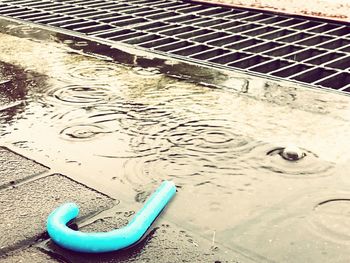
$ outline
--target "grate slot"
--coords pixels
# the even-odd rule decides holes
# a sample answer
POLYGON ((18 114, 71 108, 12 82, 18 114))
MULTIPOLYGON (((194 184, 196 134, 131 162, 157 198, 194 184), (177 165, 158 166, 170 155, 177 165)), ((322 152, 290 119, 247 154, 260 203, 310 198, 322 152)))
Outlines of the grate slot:
POLYGON ((8 11, 14 10, 18 10, 18 8, 16 7, 11 6, 7 5, 2 5, 0 2, 0 11, 4 13, 6 13, 8 11))
POLYGON ((350 73, 340 73, 329 78, 321 81, 315 84, 317 84, 326 87, 332 88, 335 89, 340 89, 348 87, 350 84, 350 73))
POLYGON ((323 54, 323 52, 317 49, 307 49, 300 52, 296 53, 295 53, 291 55, 284 57, 287 59, 295 61, 302 61, 310 59, 312 57, 318 56, 322 54, 323 54))
POLYGON ((282 57, 288 54, 294 53, 298 51, 303 50, 303 48, 299 46, 291 45, 287 45, 279 48, 274 49, 264 53, 264 54, 275 57, 282 57))
POLYGON ((43 14, 48 15, 39 11, 34 11, 36 12, 31 11, 27 11, 25 12, 21 12, 18 16, 17 14, 13 14, 16 18, 23 19, 28 19, 42 16, 45 15, 43 14))
POLYGON ((283 22, 289 19, 288 17, 276 16, 274 16, 260 21, 258 22, 263 23, 269 25, 274 25, 274 24, 283 22))
POLYGON ((165 35, 172 36, 181 34, 185 32, 192 32, 196 30, 197 30, 197 28, 189 26, 186 26, 180 27, 177 25, 169 25, 166 29, 159 32, 160 33, 165 35))
POLYGON ((52 22, 48 23, 49 25, 54 26, 65 27, 65 28, 71 25, 79 24, 80 23, 87 22, 86 20, 74 18, 67 17, 66 20, 64 20, 60 19, 60 20, 56 22, 52 22))
POLYGON ((185 47, 189 47, 194 45, 194 43, 187 41, 179 41, 177 42, 168 44, 156 47, 155 49, 161 51, 174 51, 185 47))
POLYGON ((104 10, 110 10, 110 8, 115 6, 115 3, 98 3, 94 4, 88 5, 89 8, 96 8, 104 10))
POLYGON ((264 26, 261 25, 259 24, 243 24, 241 25, 226 29, 226 31, 234 33, 243 33, 247 31, 249 31, 253 29, 256 29, 264 26))
POLYGON ((272 27, 268 26, 266 27, 260 27, 260 28, 245 32, 244 33, 245 35, 254 36, 252 37, 257 37, 265 34, 268 33, 278 30, 278 28, 276 27, 272 27))
POLYGON ((328 70, 320 68, 316 68, 293 77, 291 78, 293 79, 304 82, 313 83, 320 80, 335 74, 338 72, 333 70, 328 70))
POLYGON ((145 24, 144 24, 140 26, 134 27, 134 29, 139 30, 146 31, 150 31, 152 29, 157 29, 161 28, 165 26, 168 26, 168 24, 161 22, 150 22, 145 24))
POLYGON ((153 16, 158 14, 159 13, 158 10, 153 10, 151 11, 147 11, 139 13, 133 13, 132 15, 138 16, 139 18, 139 16, 147 18, 149 17, 152 18, 153 16))
POLYGON ((66 25, 61 26, 64 28, 74 30, 79 28, 83 28, 93 26, 98 26, 99 24, 95 22, 86 21, 82 21, 84 22, 80 22, 66 25))
POLYGON ((18 9, 19 8, 16 8, 7 10, 4 11, 0 10, 0 14, 5 14, 3 15, 12 16, 10 15, 16 14, 27 11, 27 9, 26 8, 22 8, 18 9))
POLYGON ((329 24, 323 24, 317 27, 306 30, 308 31, 316 33, 326 33, 328 31, 333 30, 339 27, 337 25, 329 24))
POLYGON ((305 22, 291 27, 294 29, 301 30, 308 30, 308 29, 316 27, 321 25, 323 23, 313 22, 311 21, 307 21, 305 22))
POLYGON ((260 64, 265 63, 268 61, 272 61, 271 60, 270 58, 259 55, 255 55, 255 56, 249 58, 236 62, 228 64, 228 66, 230 66, 238 68, 247 69, 260 64))
POLYGON ((204 18, 199 17, 199 18, 191 20, 183 21, 182 23, 186 25, 191 25, 195 26, 198 23, 204 22, 209 20, 211 19, 204 17, 206 18, 202 17, 204 18))
POLYGON ((177 34, 175 35, 179 38, 190 39, 196 37, 197 37, 211 33, 215 32, 214 31, 205 29, 200 29, 190 32, 182 34, 177 34))
POLYGON ((124 41, 125 43, 130 44, 143 44, 151 42, 157 40, 162 39, 162 37, 157 35, 152 34, 148 34, 150 35, 147 35, 131 39, 124 41))
POLYGON ((199 5, 200 6, 189 7, 181 8, 177 9, 178 12, 185 13, 190 13, 195 12, 193 13, 198 13, 198 11, 203 11, 207 8, 205 6, 199 5))
POLYGON ((247 39, 247 37, 239 35, 232 35, 216 40, 214 40, 207 43, 210 45, 217 46, 222 47, 220 46, 230 45, 232 43, 240 41, 247 39))
POLYGON ((210 16, 217 17, 221 17, 228 14, 232 14, 232 11, 230 9, 218 8, 217 9, 213 9, 200 12, 196 13, 199 15, 210 16))
POLYGON ((172 35, 171 32, 172 30, 176 30, 180 28, 182 28, 184 27, 180 25, 168 24, 163 25, 165 26, 153 27, 155 28, 146 29, 145 31, 157 33, 167 35, 172 35))
POLYGON ((238 14, 246 14, 247 12, 247 11, 235 9, 231 9, 229 13, 225 13, 225 14, 221 16, 222 18, 229 19, 233 16, 237 15, 238 14))
POLYGON ((298 25, 304 23, 304 20, 298 19, 289 19, 286 21, 284 21, 280 23, 275 24, 281 27, 289 27, 298 25))
POLYGON ((278 42, 274 42, 270 41, 272 42, 266 42, 263 44, 255 46, 251 48, 245 50, 245 51, 253 53, 260 53, 274 49, 280 47, 284 46, 286 44, 276 43, 278 42))
POLYGON ((169 37, 167 38, 163 38, 158 40, 154 40, 144 43, 140 44, 141 47, 150 48, 154 48, 160 46, 166 45, 168 44, 173 43, 177 40, 173 38, 169 38, 169 37))
POLYGON ((341 49, 340 50, 340 51, 345 52, 346 52, 350 53, 350 45, 348 45, 348 46, 341 49))
POLYGON ((244 25, 244 23, 239 21, 230 21, 225 23, 224 23, 220 25, 217 25, 213 27, 214 29, 223 30, 227 30, 227 29, 235 27, 244 25))
POLYGON ((34 21, 38 19, 44 18, 49 16, 49 17, 59 17, 56 15, 52 15, 50 16, 46 13, 39 12, 41 13, 35 13, 24 15, 17 16, 17 18, 22 19, 26 19, 32 21, 34 21))
POLYGON ((225 54, 224 55, 214 58, 213 58, 208 61, 221 64, 228 64, 238 60, 241 60, 249 57, 253 55, 241 52, 235 52, 237 53, 225 54))
POLYGON ((57 7, 45 9, 48 11, 53 12, 58 12, 63 13, 69 11, 79 10, 80 9, 79 7, 69 6, 59 6, 57 7))
POLYGON ((213 26, 221 25, 227 22, 227 20, 221 19, 211 20, 205 19, 205 21, 203 22, 196 23, 196 26, 204 27, 213 26))
POLYGON ((94 25, 88 26, 75 28, 74 30, 83 33, 88 34, 96 32, 107 31, 107 30, 114 29, 115 28, 109 25, 104 25, 96 24, 98 25, 94 25))
POLYGON ((110 12, 112 13, 103 14, 105 15, 97 14, 98 15, 94 14, 89 16, 86 16, 86 18, 102 22, 108 23, 109 19, 111 19, 111 21, 114 21, 116 17, 123 16, 123 14, 114 12, 110 12))
POLYGON ((346 36, 350 35, 350 27, 346 26, 343 27, 335 30, 329 31, 327 33, 328 35, 339 36, 346 36))
POLYGON ((325 36, 320 35, 322 36, 315 36, 305 40, 300 41, 296 42, 300 45, 311 46, 315 46, 329 41, 335 38, 330 37, 326 36, 325 36))
POLYGON ((336 60, 346 55, 342 53, 329 53, 324 55, 316 57, 306 61, 306 62, 311 64, 320 65, 331 61, 336 60))
POLYGON ((178 2, 170 3, 167 1, 165 3, 153 4, 152 5, 153 7, 166 9, 167 10, 175 10, 181 8, 189 7, 190 5, 190 4, 178 2))
POLYGON ((210 50, 211 48, 205 45, 197 45, 195 46, 187 47, 176 51, 171 53, 173 53, 178 55, 182 55, 187 56, 192 55, 203 52, 204 51, 210 50))
POLYGON ((179 16, 177 14, 175 18, 168 19, 164 20, 167 22, 178 23, 186 22, 188 23, 190 21, 201 19, 201 17, 196 15, 183 15, 179 16))
POLYGON ((45 3, 41 1, 42 2, 37 2, 26 4, 27 7, 34 8, 43 8, 44 10, 44 7, 52 7, 57 6, 60 4, 50 3, 45 3))
POLYGON ((264 41, 257 39, 250 39, 241 41, 238 42, 230 45, 226 45, 225 48, 240 50, 238 49, 244 49, 248 47, 258 45, 262 43, 264 43, 264 41))
POLYGON ((267 63, 262 64, 262 65, 251 68, 250 70, 255 71, 261 73, 267 73, 282 69, 283 68, 288 67, 294 64, 288 61, 280 60, 274 60, 267 63))
POLYGON ((258 13, 254 12, 250 12, 246 11, 245 12, 240 11, 236 12, 234 13, 236 14, 224 16, 225 18, 234 19, 239 19, 243 21, 247 21, 248 18, 256 15, 258 13))
POLYGON ((338 38, 334 40, 326 43, 318 47, 322 48, 334 50, 335 49, 349 45, 350 45, 350 40, 345 39, 341 38, 338 38))
POLYGON ((204 43, 216 39, 214 40, 219 40, 223 38, 229 37, 230 35, 230 34, 222 32, 216 32, 195 38, 192 40, 200 43, 204 43))
POLYGON ((151 12, 155 11, 154 9, 147 7, 141 7, 139 8, 131 8, 123 12, 123 13, 128 14, 134 14, 143 13, 149 11, 153 11, 151 12))
POLYGON ((132 6, 127 4, 120 4, 122 5, 118 5, 109 9, 109 11, 115 12, 119 12, 122 13, 128 10, 132 9, 132 6))
POLYGON ((341 69, 345 70, 345 69, 349 68, 350 62, 350 58, 348 55, 348 57, 340 59, 334 62, 332 62, 328 64, 326 64, 326 66, 334 68, 341 69))
POLYGON ((272 72, 271 73, 272 75, 284 78, 287 78, 300 73, 301 72, 311 69, 312 67, 307 65, 301 64, 294 64, 293 66, 285 68, 272 72))
POLYGON ((100 12, 89 10, 83 10, 79 9, 81 10, 67 11, 69 12, 63 12, 64 14, 72 16, 83 17, 83 18, 90 14, 95 15, 97 12, 97 14, 101 14, 104 12, 100 12))
MULTIPOLYGON (((55 17, 51 17, 49 16, 44 18, 36 19, 35 22, 38 23, 44 23, 50 25, 51 25, 51 23, 59 22, 63 22, 61 21, 65 19, 64 18, 63 16, 58 16, 58 15, 55 17)), ((68 19, 70 18, 65 17, 66 21, 68 21, 72 19, 74 18, 72 18, 68 19)))
POLYGON ((129 26, 146 22, 148 22, 149 21, 143 18, 123 18, 117 22, 111 22, 112 25, 121 27, 124 26, 129 26))
POLYGON ((118 41, 122 41, 128 39, 134 38, 146 35, 146 33, 138 32, 133 32, 131 33, 121 34, 121 35, 114 37, 108 38, 111 40, 118 41))
POLYGON ((109 39, 116 36, 132 33, 137 31, 133 30, 127 29, 121 29, 117 28, 119 29, 112 30, 108 32, 99 33, 94 35, 95 36, 100 38, 104 38, 109 39))
POLYGON ((307 33, 295 33, 294 35, 288 36, 284 38, 280 38, 279 41, 285 42, 287 43, 296 42, 302 40, 303 40, 312 36, 314 35, 307 33))
POLYGON ((243 19, 245 21, 252 21, 257 22, 263 20, 265 20, 269 18, 273 17, 273 15, 261 14, 256 14, 256 15, 243 19))
POLYGON ((291 35, 297 32, 298 31, 286 29, 280 29, 282 30, 278 30, 269 34, 266 34, 262 36, 259 37, 261 38, 271 40, 275 40, 286 36, 291 35))
POLYGON ((230 53, 230 51, 229 50, 221 49, 216 49, 214 50, 206 51, 199 54, 192 55, 194 56, 192 57, 198 59, 203 60, 209 60, 214 58, 217 57, 230 53))

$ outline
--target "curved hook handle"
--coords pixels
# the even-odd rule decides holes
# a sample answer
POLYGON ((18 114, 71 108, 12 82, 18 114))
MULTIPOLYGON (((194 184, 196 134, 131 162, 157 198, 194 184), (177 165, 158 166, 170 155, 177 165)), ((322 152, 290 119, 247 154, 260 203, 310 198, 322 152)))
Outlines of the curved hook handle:
POLYGON ((49 216, 47 222, 47 229, 50 236, 56 243, 65 248, 76 251, 83 252, 92 253, 109 252, 118 250, 129 246, 137 242, 142 237, 153 222, 177 191, 173 182, 168 181, 164 181, 145 203, 143 207, 134 216, 127 226, 108 232, 102 232, 86 233, 72 230, 65 225, 79 214, 79 209, 77 205, 73 203, 67 203, 62 205, 53 211, 49 216))

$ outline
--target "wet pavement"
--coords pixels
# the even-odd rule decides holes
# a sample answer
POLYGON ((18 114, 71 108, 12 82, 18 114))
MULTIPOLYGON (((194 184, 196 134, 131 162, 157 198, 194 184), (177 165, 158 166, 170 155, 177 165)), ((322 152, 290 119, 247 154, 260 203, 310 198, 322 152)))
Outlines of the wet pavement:
POLYGON ((107 230, 124 224, 163 179, 173 180, 178 187, 177 195, 142 242, 130 250, 88 258, 92 262, 270 262, 349 262, 350 228, 346 222, 350 206, 349 149, 350 97, 342 94, 313 89, 286 82, 279 82, 238 73, 227 72, 183 63, 120 46, 110 48, 81 39, 11 22, 1 21, 0 46, 0 142, 5 160, 14 158, 15 167, 3 163, 5 169, 0 196, 4 224, 0 228, 16 241, 1 240, 0 247, 9 255, 2 259, 12 262, 34 253, 44 261, 47 253, 57 259, 70 262, 86 262, 88 256, 63 250, 46 240, 43 222, 49 211, 62 202, 73 199, 78 203, 86 203, 88 213, 79 226, 86 231, 107 230), (305 156, 299 160, 286 160, 280 152, 291 144, 298 146, 305 156), (14 217, 20 233, 14 232, 10 221, 14 217), (38 200, 48 203, 44 210, 38 200), (81 189, 81 193, 73 195, 74 189, 81 189), (32 213, 39 214, 38 218, 33 217, 32 213), (26 207, 35 207, 30 212, 26 207))

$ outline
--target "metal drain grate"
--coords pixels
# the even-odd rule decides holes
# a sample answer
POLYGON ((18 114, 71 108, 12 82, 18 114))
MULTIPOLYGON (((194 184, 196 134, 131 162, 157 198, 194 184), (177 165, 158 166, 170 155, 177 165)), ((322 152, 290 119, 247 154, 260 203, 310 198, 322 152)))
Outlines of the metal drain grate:
POLYGON ((350 25, 306 18, 254 11, 238 8, 231 8, 191 3, 178 0, 29 0, 2 0, 0 4, 0 15, 74 31, 97 38, 113 42, 118 41, 174 56, 229 69, 238 69, 271 76, 338 90, 350 93, 350 25))

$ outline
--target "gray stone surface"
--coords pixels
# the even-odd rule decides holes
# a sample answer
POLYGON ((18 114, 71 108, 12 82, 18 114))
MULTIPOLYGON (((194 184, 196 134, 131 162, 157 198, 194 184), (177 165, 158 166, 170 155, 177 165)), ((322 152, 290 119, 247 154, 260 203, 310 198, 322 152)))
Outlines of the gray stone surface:
POLYGON ((47 217, 51 211, 61 204, 67 202, 76 202, 80 207, 80 218, 111 207, 115 205, 115 200, 108 197, 67 178, 67 177, 56 174, 50 176, 38 179, 11 189, 10 188, 0 192, 0 255, 5 252, 33 243, 46 231, 45 226, 47 217))
POLYGON ((15 251, 11 253, 5 258, 0 259, 0 262, 5 263, 28 263, 32 262, 39 263, 55 263, 64 262, 60 260, 53 258, 49 255, 41 251, 37 248, 33 247, 29 247, 29 248, 23 250, 15 251))
POLYGON ((29 178, 47 171, 49 169, 33 161, 15 153, 4 147, 0 147, 0 189, 21 181, 24 179, 29 178))
MULTIPOLYGON (((88 254, 73 252, 62 248, 56 245, 50 240, 46 241, 41 245, 44 250, 68 262, 107 263, 147 262, 156 263, 198 262, 224 263, 225 262, 238 263, 233 259, 222 258, 222 252, 219 256, 216 249, 211 249, 207 242, 203 245, 203 240, 199 241, 186 231, 178 228, 177 226, 164 223, 156 227, 152 227, 148 234, 136 245, 128 249, 110 253, 88 254)), ((124 226, 132 216, 133 212, 117 212, 96 220, 92 224, 82 227, 81 231, 86 232, 101 231, 107 231, 124 226)))

